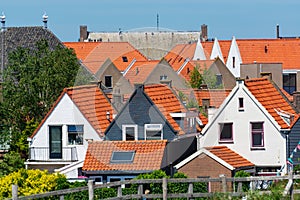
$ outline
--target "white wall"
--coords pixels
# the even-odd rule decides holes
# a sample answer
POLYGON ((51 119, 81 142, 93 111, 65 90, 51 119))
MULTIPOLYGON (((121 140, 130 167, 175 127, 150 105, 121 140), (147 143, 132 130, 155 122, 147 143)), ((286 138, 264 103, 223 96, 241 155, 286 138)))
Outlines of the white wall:
MULTIPOLYGON (((241 86, 236 92, 232 97, 232 98, 224 108, 225 108, 222 112, 218 111, 203 131, 206 132, 204 136, 200 138, 200 147, 217 146, 225 145, 250 161, 256 165, 263 166, 272 166, 276 165, 281 166, 285 163, 286 148, 285 147, 285 140, 274 125, 274 119, 270 120, 267 115, 262 112, 262 110, 254 103, 259 103, 248 96, 245 91, 245 87, 241 86), (264 122, 264 150, 251 150, 251 129, 250 122, 264 122), (234 143, 219 143, 219 123, 223 123, 226 122, 233 122, 233 139, 234 143), (244 111, 239 111, 238 106, 238 97, 244 97, 244 111), (215 116, 218 114, 219 112, 219 116, 215 116)), ((224 102, 220 109, 224 107, 224 102)))
POLYGON ((87 139, 102 140, 93 128, 85 118, 70 98, 66 93, 42 126, 36 134, 32 140, 30 147, 49 147, 49 125, 62 125, 63 135, 62 137, 63 141, 62 147, 73 147, 75 146, 77 150, 78 160, 84 160, 88 144, 87 139), (67 125, 84 125, 84 141, 83 145, 68 145, 67 136, 67 125))

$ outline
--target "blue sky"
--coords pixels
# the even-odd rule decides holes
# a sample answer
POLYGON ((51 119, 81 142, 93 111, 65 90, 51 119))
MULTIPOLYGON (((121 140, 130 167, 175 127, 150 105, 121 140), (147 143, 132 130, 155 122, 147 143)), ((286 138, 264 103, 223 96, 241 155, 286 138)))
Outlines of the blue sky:
POLYGON ((137 28, 150 27, 156 27, 156 17, 159 13, 159 25, 160 27, 183 31, 188 30, 200 30, 201 24, 207 24, 209 38, 230 39, 234 36, 237 38, 274 38, 276 35, 276 24, 280 24, 280 32, 281 36, 300 36, 300 0, 288 0, 284 1, 274 0, 201 0, 183 0, 181 1, 171 0, 84 0, 80 1, 76 0, 12 0, 2 0, 0 4, 0 13, 4 12, 6 19, 6 26, 42 26, 42 15, 46 12, 49 17, 48 27, 61 41, 77 41, 79 37, 79 25, 87 25, 89 31, 95 32, 106 31, 116 31, 120 28, 125 31, 137 28))

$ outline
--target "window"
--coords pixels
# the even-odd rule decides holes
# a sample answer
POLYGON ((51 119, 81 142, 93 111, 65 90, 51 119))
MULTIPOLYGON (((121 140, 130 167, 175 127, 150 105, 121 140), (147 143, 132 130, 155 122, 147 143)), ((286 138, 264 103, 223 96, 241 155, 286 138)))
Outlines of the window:
POLYGON ((233 123, 221 123, 220 125, 219 123, 220 131, 220 142, 232 142, 233 140, 233 132, 232 127, 233 123))
POLYGON ((68 145, 83 145, 83 125, 68 125, 68 145))
POLYGON ((222 85, 222 75, 220 74, 216 74, 216 85, 218 86, 222 85))
POLYGON ((264 139, 263 126, 263 122, 251 122, 251 134, 252 140, 251 138, 252 143, 252 147, 264 147, 264 139))
POLYGON ((105 86, 108 88, 112 88, 112 76, 105 76, 105 86))
POLYGON ((145 140, 159 140, 163 139, 162 126, 162 124, 145 124, 145 140))
POLYGON ((243 98, 238 98, 239 109, 240 111, 244 109, 244 103, 243 98))
POLYGON ((295 90, 296 92, 296 74, 283 74, 283 86, 284 90, 290 94, 292 94, 295 90))
POLYGON ((138 136, 137 138, 137 131, 138 133, 137 128, 138 128, 137 125, 122 125, 122 140, 124 141, 137 140, 138 136))
POLYGON ((235 68, 235 57, 232 57, 232 67, 235 68))
POLYGON ((128 62, 128 58, 125 56, 122 57, 123 62, 128 62))
POLYGON ((134 158, 135 152, 136 151, 114 151, 112 154, 111 159, 111 163, 132 163, 134 158))

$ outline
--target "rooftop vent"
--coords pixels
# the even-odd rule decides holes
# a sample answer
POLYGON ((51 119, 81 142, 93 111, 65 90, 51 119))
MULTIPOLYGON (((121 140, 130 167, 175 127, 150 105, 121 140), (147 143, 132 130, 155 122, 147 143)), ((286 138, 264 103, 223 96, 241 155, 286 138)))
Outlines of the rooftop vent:
POLYGON ((43 18, 44 28, 47 29, 47 25, 48 17, 45 12, 43 16, 42 15, 43 18))

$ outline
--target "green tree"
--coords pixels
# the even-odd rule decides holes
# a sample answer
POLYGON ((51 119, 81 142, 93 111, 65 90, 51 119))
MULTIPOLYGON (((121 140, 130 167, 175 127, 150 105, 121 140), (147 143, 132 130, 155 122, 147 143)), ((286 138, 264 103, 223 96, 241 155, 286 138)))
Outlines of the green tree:
POLYGON ((197 65, 192 71, 190 75, 190 84, 192 88, 199 89, 203 81, 202 75, 201 75, 199 71, 199 67, 197 65))
POLYGON ((2 116, 1 124, 6 128, 5 133, 10 134, 11 146, 11 150, 19 151, 24 149, 25 135, 29 137, 34 129, 27 126, 35 126, 37 122, 40 122, 41 120, 49 110, 64 88, 67 87, 73 86, 77 78, 81 84, 82 83, 89 78, 86 73, 81 73, 81 66, 80 65, 73 50, 68 49, 61 45, 57 46, 55 49, 51 49, 46 41, 43 40, 36 43, 36 49, 20 48, 9 54, 7 67, 4 72, 3 93, 3 102, 1 107, 6 115, 4 120, 2 116), (82 77, 78 77, 78 72, 80 72, 79 74, 87 77, 86 79, 82 77))
POLYGON ((203 80, 203 83, 205 83, 209 89, 222 89, 223 87, 223 85, 222 84, 218 84, 217 82, 217 78, 215 74, 214 74, 210 71, 206 69, 203 72, 202 76, 203 80))
POLYGON ((12 151, 4 155, 4 157, 2 161, 0 161, 0 177, 6 176, 7 175, 21 168, 24 168, 24 162, 20 156, 20 154, 12 151))

